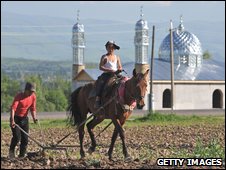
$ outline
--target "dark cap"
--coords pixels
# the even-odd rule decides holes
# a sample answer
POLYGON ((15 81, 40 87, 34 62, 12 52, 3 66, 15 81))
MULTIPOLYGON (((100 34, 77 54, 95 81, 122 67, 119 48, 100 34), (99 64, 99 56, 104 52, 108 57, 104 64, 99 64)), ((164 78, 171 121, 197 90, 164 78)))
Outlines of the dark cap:
POLYGON ((117 45, 116 45, 115 41, 109 41, 105 44, 106 48, 107 46, 112 44, 114 46, 114 50, 115 49, 119 50, 121 48, 117 45))
POLYGON ((27 82, 25 86, 25 90, 27 90, 35 92, 35 84, 33 83, 27 82))

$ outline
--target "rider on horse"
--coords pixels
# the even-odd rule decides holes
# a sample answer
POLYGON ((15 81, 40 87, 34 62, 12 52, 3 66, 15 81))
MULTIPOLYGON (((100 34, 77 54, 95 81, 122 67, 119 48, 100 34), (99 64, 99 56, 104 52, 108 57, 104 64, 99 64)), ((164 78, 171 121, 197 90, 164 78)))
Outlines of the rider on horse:
POLYGON ((115 49, 119 50, 121 48, 113 41, 108 41, 105 45, 107 52, 107 53, 102 56, 99 65, 99 69, 105 72, 98 77, 98 79, 96 85, 96 99, 94 107, 98 109, 101 105, 101 97, 104 86, 108 80, 116 74, 117 74, 122 71, 122 67, 120 59, 120 57, 115 55, 114 52, 115 49))

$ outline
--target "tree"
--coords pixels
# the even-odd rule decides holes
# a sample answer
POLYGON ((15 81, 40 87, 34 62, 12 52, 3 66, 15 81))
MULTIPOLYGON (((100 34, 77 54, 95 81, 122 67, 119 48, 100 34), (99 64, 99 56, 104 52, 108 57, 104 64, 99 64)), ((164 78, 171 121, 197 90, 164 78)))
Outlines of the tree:
POLYGON ((49 111, 53 112, 54 111, 65 111, 68 104, 69 97, 71 92, 70 89, 70 81, 65 80, 61 77, 57 76, 50 82, 43 82, 42 77, 39 75, 33 75, 25 76, 25 81, 21 82, 17 80, 13 80, 9 78, 6 74, 2 73, 1 74, 1 112, 8 112, 13 101, 15 95, 20 91, 24 91, 24 86, 27 81, 32 82, 36 84, 36 90, 37 108, 37 112, 49 111), (23 84, 23 88, 21 85, 19 84, 23 84))
POLYGON ((210 51, 207 50, 203 52, 203 59, 208 59, 212 58, 212 54, 208 52, 210 51))
POLYGON ((2 73, 1 76, 1 112, 8 112, 10 109, 10 107, 13 101, 14 97, 20 90, 20 84, 19 82, 15 80, 11 80, 8 76, 2 73))
POLYGON ((58 89, 53 89, 55 90, 50 90, 46 96, 45 95, 46 101, 53 103, 54 105, 55 103, 56 110, 59 111, 65 111, 67 106, 67 100, 62 90, 58 89))

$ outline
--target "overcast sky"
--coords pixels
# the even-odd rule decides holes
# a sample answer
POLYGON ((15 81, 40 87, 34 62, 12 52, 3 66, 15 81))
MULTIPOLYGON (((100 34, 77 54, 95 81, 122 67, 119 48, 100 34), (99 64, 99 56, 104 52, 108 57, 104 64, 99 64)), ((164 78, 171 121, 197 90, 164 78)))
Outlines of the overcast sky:
POLYGON ((58 17, 62 17, 70 19, 75 19, 77 14, 77 10, 80 10, 80 19, 93 19, 112 20, 125 21, 135 23, 139 19, 140 13, 140 6, 144 6, 143 7, 144 18, 150 22, 158 22, 169 21, 170 19, 179 21, 180 15, 183 15, 183 19, 187 21, 201 20, 204 21, 225 21, 225 1, 186 1, 188 2, 180 1, 74 1, 76 2, 70 1, 1 1, 1 12, 11 12, 20 14, 33 15, 41 15, 58 17))

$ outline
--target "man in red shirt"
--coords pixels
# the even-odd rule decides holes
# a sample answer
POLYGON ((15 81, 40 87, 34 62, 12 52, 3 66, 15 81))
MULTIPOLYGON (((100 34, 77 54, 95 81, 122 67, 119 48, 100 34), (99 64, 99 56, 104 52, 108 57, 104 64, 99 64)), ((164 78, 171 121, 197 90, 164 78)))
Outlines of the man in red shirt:
POLYGON ((19 128, 15 126, 15 123, 21 127, 24 131, 29 132, 28 113, 30 109, 31 113, 34 123, 37 123, 36 112, 36 96, 34 92, 35 92, 35 84, 33 84, 29 82, 27 82, 25 86, 25 88, 24 92, 18 93, 15 97, 11 107, 10 123, 10 127, 11 127, 13 138, 12 136, 9 152, 9 157, 14 159, 15 155, 15 148, 19 141, 20 141, 20 152, 19 157, 25 157, 26 152, 28 143, 28 136, 22 132, 21 132, 19 128))

